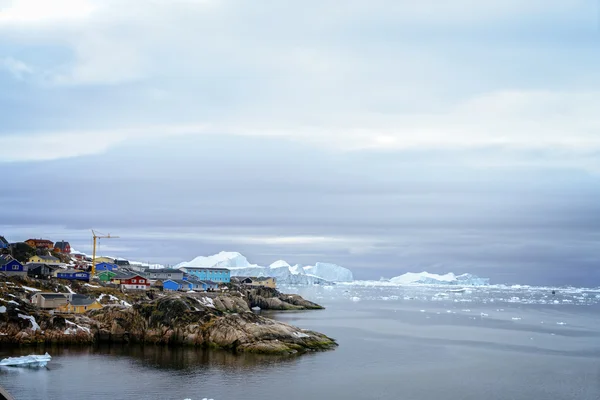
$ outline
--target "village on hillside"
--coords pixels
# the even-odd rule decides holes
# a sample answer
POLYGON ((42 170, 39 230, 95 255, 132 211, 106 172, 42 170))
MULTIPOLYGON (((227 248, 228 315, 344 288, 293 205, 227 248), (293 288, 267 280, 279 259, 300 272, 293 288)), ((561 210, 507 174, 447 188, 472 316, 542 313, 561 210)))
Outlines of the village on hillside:
POLYGON ((232 283, 249 287, 261 287, 276 288, 276 280, 271 277, 232 277, 229 269, 217 267, 150 268, 149 266, 127 260, 103 256, 92 258, 85 254, 72 251, 69 242, 63 240, 56 242, 46 239, 31 238, 22 242, 9 243, 4 236, 0 236, 0 276, 9 277, 19 276, 43 283, 54 281, 62 283, 68 292, 63 293, 36 291, 26 300, 42 309, 59 313, 80 313, 103 307, 98 299, 74 292, 68 284, 75 281, 90 287, 104 287, 116 289, 123 293, 133 293, 159 291, 188 292, 208 292, 228 290, 232 283))

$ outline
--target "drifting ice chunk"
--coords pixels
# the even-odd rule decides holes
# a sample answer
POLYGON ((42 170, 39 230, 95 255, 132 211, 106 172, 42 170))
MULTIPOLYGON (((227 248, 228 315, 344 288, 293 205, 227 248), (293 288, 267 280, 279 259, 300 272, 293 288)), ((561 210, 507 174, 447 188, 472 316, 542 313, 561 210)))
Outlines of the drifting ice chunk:
POLYGON ((482 286, 489 285, 489 279, 485 278, 481 278, 475 275, 469 274, 456 275, 453 273, 449 273, 442 275, 425 272, 418 273, 407 273, 390 279, 390 282, 396 284, 417 284, 440 285, 474 286, 482 286))
POLYGON ((6 358, 0 361, 0 366, 28 367, 45 367, 50 360, 51 362, 51 356, 47 353, 44 355, 33 355, 18 357, 12 357, 6 358))

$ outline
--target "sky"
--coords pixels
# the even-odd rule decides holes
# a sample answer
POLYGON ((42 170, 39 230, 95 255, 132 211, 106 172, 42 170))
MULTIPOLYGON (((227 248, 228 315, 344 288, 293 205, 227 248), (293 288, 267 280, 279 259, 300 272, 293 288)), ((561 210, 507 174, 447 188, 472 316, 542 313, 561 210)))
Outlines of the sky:
POLYGON ((0 234, 15 242, 37 237, 69 241, 76 250, 91 252, 91 228, 120 238, 101 241, 99 253, 168 265, 221 251, 240 251, 252 262, 265 265, 279 259, 307 265, 328 261, 351 269, 357 279, 389 278, 410 271, 470 273, 491 278, 492 283, 600 286, 600 93, 600 6, 596 0, 477 0, 264 1, 190 0, 0 0, 0 169, 4 178, 0 198, 0 234))

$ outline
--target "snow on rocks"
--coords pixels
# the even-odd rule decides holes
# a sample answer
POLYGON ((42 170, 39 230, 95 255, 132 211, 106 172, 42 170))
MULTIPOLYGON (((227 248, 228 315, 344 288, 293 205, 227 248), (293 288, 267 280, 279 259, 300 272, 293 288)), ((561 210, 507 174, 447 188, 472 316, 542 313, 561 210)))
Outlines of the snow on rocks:
POLYGON ((5 306, 0 306, 0 313, 6 313, 7 309, 5 306))
POLYGON ((71 326, 64 331, 65 334, 72 334, 76 333, 81 330, 90 333, 90 329, 89 328, 78 325, 68 320, 65 320, 66 323, 71 326))
POLYGON ((18 316, 19 318, 31 320, 30 321, 32 325, 32 328, 34 331, 41 330, 34 317, 32 316, 24 315, 19 313, 18 316))
POLYGON ((21 286, 22 288, 23 289, 27 291, 34 292, 41 292, 41 290, 39 289, 34 288, 26 286, 21 286))

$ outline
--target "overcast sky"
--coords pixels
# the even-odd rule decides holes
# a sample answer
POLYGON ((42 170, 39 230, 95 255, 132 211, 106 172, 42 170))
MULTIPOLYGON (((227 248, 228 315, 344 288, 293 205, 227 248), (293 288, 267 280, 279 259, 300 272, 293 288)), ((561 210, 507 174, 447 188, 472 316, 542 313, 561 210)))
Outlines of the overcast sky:
POLYGON ((15 242, 34 236, 67 241, 81 251, 91 252, 90 228, 122 237, 101 242, 100 253, 169 265, 223 250, 243 252, 250 261, 265 265, 282 258, 291 263, 333 262, 351 268, 359 279, 377 279, 414 271, 474 273, 500 283, 600 285, 600 37, 597 0, 421 0, 319 1, 133 0, 0 0, 0 168, 3 182, 0 198, 0 234, 15 242))

